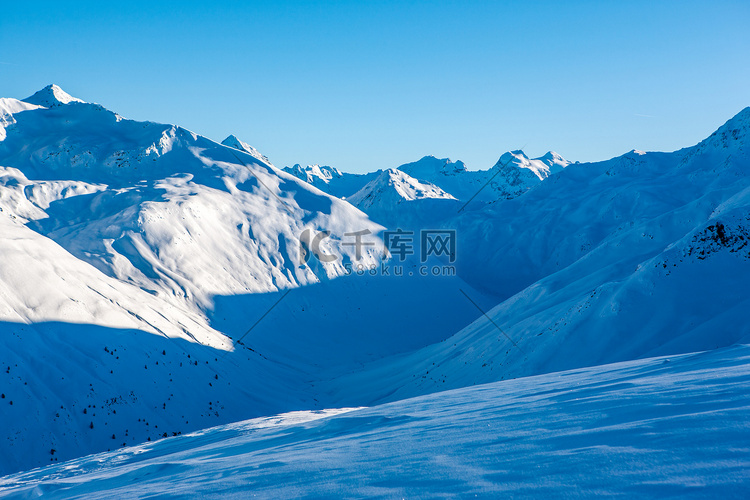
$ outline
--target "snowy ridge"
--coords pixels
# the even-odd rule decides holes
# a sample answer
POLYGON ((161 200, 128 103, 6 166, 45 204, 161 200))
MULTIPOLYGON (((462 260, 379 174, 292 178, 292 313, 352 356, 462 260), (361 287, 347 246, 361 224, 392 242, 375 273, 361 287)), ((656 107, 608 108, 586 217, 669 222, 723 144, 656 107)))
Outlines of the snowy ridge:
MULTIPOLYGON (((0 156, 5 164, 19 168, 29 179, 56 180, 108 186, 96 195, 61 199, 31 226, 106 274, 164 296, 172 302, 209 308, 212 295, 268 291, 317 281, 343 274, 341 263, 326 264, 318 271, 298 264, 299 235, 304 231, 303 214, 315 207, 311 226, 333 230, 349 224, 377 232, 378 228, 344 202, 312 192, 306 185, 245 153, 245 166, 228 149, 179 127, 125 120, 97 105, 79 104, 16 114, 13 134, 0 144, 0 156), (329 206, 327 215, 316 210, 321 204, 329 206)), ((352 251, 341 247, 344 255, 352 251)))
POLYGON ((750 339, 750 326, 742 318, 750 303, 744 284, 750 279, 750 255, 747 246, 750 206, 749 160, 736 120, 730 120, 730 139, 710 148, 704 143, 672 153, 629 153, 605 162, 572 165, 523 196, 482 210, 467 212, 444 222, 444 227, 454 228, 471 247, 469 253, 459 251, 458 275, 470 284, 504 298, 489 314, 447 340, 406 356, 377 361, 347 381, 337 381, 337 387, 355 386, 364 393, 381 395, 374 401, 392 401, 434 391, 559 370, 658 355, 715 349, 750 339))
POLYGON ((427 199, 442 199, 455 200, 455 198, 438 187, 426 182, 421 182, 399 170, 386 169, 376 179, 370 182, 358 192, 347 198, 347 201, 366 212, 370 209, 376 208, 397 210, 399 204, 416 200, 427 199))
POLYGON ((288 167, 284 170, 313 185, 322 183, 325 184, 329 184, 335 179, 340 179, 343 175, 338 169, 329 166, 311 165, 304 167, 296 163, 292 168, 288 167))
POLYGON ((44 107, 53 107, 68 104, 72 102, 79 103, 85 102, 83 100, 74 97, 62 90, 59 86, 52 84, 37 92, 31 96, 24 99, 25 102, 44 107))
POLYGON ((562 158, 559 154, 551 151, 537 159, 529 159, 523 151, 512 151, 501 156, 497 163, 493 168, 506 168, 511 165, 520 169, 527 169, 534 173, 539 180, 544 180, 552 174, 559 172, 572 163, 562 158))
POLYGON ((309 165, 304 167, 296 163, 293 167, 284 167, 284 171, 314 186, 322 191, 337 197, 344 198, 349 197, 361 189, 369 182, 379 175, 379 172, 375 172, 366 174, 357 174, 345 173, 334 167, 315 165, 309 165))
POLYGON ((551 175, 559 172, 571 163, 556 153, 550 152, 537 159, 529 159, 521 150, 503 154, 492 169, 481 171, 469 171, 461 161, 453 162, 448 159, 438 159, 429 155, 416 162, 403 165, 397 168, 412 176, 438 186, 458 199, 465 202, 474 199, 478 202, 475 206, 490 202, 518 197, 551 175))
MULTIPOLYGON (((483 171, 469 171, 461 160, 454 162, 447 158, 439 159, 433 156, 426 156, 416 162, 402 165, 395 170, 404 174, 413 181, 396 180, 397 173, 383 174, 395 169, 386 169, 361 175, 344 173, 333 167, 315 165, 304 167, 297 164, 284 170, 330 194, 345 198, 353 203, 370 215, 382 218, 381 210, 394 209, 399 200, 434 198, 457 199, 465 202, 476 198, 478 205, 518 197, 551 175, 559 172, 572 163, 552 151, 536 159, 529 159, 521 150, 503 154, 493 168, 483 171), (379 188, 377 184, 420 184, 431 187, 433 195, 418 195, 416 199, 409 194, 401 194, 393 197, 383 194, 384 198, 379 200, 381 190, 385 194, 389 190, 379 188), (390 182, 386 177, 394 178, 390 182)), ((421 190, 426 193, 430 190, 421 190)))
POLYGON ((247 143, 240 140, 234 135, 230 135, 225 139, 221 143, 221 144, 244 152, 249 154, 255 158, 270 166, 274 166, 272 164, 266 156, 262 154, 256 149, 247 143))
POLYGON ((454 177, 468 172, 465 164, 459 160, 454 162, 447 158, 439 159, 433 156, 425 156, 416 162, 402 165, 398 169, 413 177, 421 179, 431 179, 437 176, 454 177))

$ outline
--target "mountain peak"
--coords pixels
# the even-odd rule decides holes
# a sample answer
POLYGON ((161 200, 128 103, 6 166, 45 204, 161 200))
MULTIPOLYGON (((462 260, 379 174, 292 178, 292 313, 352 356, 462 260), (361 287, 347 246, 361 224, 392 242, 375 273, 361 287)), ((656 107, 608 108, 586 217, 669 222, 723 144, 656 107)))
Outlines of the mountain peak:
POLYGON ((549 151, 538 159, 541 159, 539 160, 558 161, 567 161, 559 154, 553 151, 549 151))
POLYGON ((321 182, 324 184, 329 184, 332 179, 340 178, 344 175, 337 168, 329 166, 323 166, 316 164, 303 167, 299 164, 296 164, 292 167, 285 167, 283 170, 311 184, 318 186, 321 182))
POLYGON ((502 154, 496 163, 493 168, 500 168, 512 165, 524 167, 528 163, 529 159, 527 155, 523 151, 519 150, 509 151, 502 154))
POLYGON ((389 168, 381 171, 377 177, 355 194, 347 198, 347 201, 363 210, 371 208, 381 208, 392 209, 403 202, 429 198, 456 200, 453 196, 434 184, 425 181, 421 181, 398 169, 389 168))
POLYGON ((699 146, 710 144, 720 149, 725 149, 731 147, 743 147, 750 128, 750 107, 746 107, 720 127, 710 136, 699 144, 699 146))
POLYGON ((269 165, 271 165, 270 161, 266 156, 262 154, 256 149, 249 144, 244 142, 239 139, 234 135, 230 135, 220 143, 223 145, 230 147, 249 154, 255 158, 269 165))
POLYGON ((73 102, 83 103, 82 99, 75 98, 66 92, 56 84, 50 84, 26 99, 22 100, 28 103, 46 107, 51 107, 63 105, 73 102))
POLYGON ((554 152, 550 151, 539 158, 531 159, 521 150, 505 152, 498 160, 493 169, 502 169, 521 168, 531 170, 541 181, 550 175, 560 171, 571 163, 560 155, 554 152))
POLYGON ((402 171, 415 178, 422 180, 432 180, 435 175, 444 176, 454 176, 468 170, 462 161, 458 160, 454 162, 447 158, 440 159, 430 155, 424 157, 417 161, 399 166, 398 170, 402 171))

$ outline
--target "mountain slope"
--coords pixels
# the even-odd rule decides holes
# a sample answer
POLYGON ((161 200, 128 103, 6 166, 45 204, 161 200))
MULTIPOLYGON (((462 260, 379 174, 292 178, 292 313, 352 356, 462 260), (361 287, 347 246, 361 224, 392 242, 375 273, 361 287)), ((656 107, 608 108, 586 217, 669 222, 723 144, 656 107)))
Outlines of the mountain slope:
POLYGON ((274 498, 299 496, 391 498, 398 497, 449 497, 500 496, 550 498, 567 491, 577 497, 628 496, 642 498, 685 497, 743 498, 749 478, 750 347, 743 346, 721 351, 624 363, 467 388, 356 411, 301 412, 234 424, 89 457, 0 479, 0 497, 21 498, 42 494, 55 498, 139 498, 147 495, 274 498))
POLYGON ((459 206, 457 201, 451 194, 447 193, 440 188, 427 182, 420 181, 399 170, 393 169, 388 169, 383 171, 360 190, 350 196, 346 200, 367 214, 372 219, 390 228, 407 228, 416 230, 429 227, 434 223, 456 212, 459 206))
MULTIPOLYGON (((66 181, 107 186, 96 193, 56 200, 30 226, 109 275, 179 303, 208 308, 211 295, 268 291, 315 282, 345 273, 341 262, 325 263, 318 272, 298 263, 299 235, 308 227, 314 230, 340 230, 344 226, 376 232, 380 229, 343 201, 314 192, 309 186, 246 153, 227 148, 176 126, 134 122, 124 119, 98 105, 72 101, 66 105, 16 113, 6 139, 0 143, 0 162, 18 169, 35 181, 66 181)), ((348 247, 338 246, 339 255, 353 255, 348 247)), ((376 261, 374 254, 368 257, 368 264, 376 261)))
POLYGON ((3 100, 5 140, 0 142, 0 259, 0 365, 3 369, 0 426, 7 432, 0 441, 0 471, 7 472, 84 454, 254 416, 318 407, 329 402, 317 383, 384 356, 408 352, 444 339, 477 317, 471 305, 451 309, 457 288, 469 286, 457 278, 431 281, 415 277, 407 283, 347 275, 355 264, 367 268, 380 264, 383 251, 379 226, 347 202, 332 197, 245 152, 221 145, 176 126, 127 120, 101 106, 63 98, 46 108, 14 100, 3 100), (313 252, 336 256, 333 262, 305 255, 306 235, 331 233, 313 252), (367 245, 355 249, 346 234, 367 231, 367 245), (425 315, 435 319, 421 335, 409 334, 425 315), (380 322, 383 308, 392 310, 392 325, 386 331, 380 322), (428 295, 435 299, 421 304, 417 299, 428 295))
POLYGON ((632 153, 604 162, 571 166, 523 196, 484 210, 468 212, 443 223, 459 234, 458 275, 481 290, 488 290, 506 299, 481 318, 448 340, 416 352, 375 362, 361 372, 333 382, 330 390, 353 396, 352 404, 392 401, 429 392, 504 379, 644 357, 713 349, 747 340, 750 329, 743 316, 750 304, 746 284, 750 278, 750 159, 745 143, 750 124, 748 107, 699 145, 672 153, 632 153), (347 388, 352 387, 374 399, 357 399, 347 388))
POLYGON ((221 144, 244 152, 249 154, 258 160, 268 165, 272 166, 272 165, 268 158, 264 155, 263 155, 256 149, 250 145, 240 140, 234 135, 230 135, 225 139, 221 143, 221 144))

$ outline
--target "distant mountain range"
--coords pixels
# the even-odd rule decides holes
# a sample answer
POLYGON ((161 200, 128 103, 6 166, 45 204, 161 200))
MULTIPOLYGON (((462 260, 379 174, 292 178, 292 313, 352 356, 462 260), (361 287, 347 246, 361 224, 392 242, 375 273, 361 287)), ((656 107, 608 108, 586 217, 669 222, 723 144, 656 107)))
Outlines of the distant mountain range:
POLYGON ((372 185, 362 194, 368 184, 380 176, 379 184, 389 184, 393 186, 400 184, 423 185, 422 192, 440 190, 449 196, 417 196, 413 194, 393 193, 382 191, 382 196, 392 198, 381 203, 394 202, 393 195, 404 201, 426 198, 458 199, 465 202, 474 199, 486 203, 519 196, 551 175, 560 171, 571 163, 552 151, 537 159, 530 159, 521 151, 504 153, 491 169, 483 171, 469 171, 463 162, 426 156, 416 162, 404 164, 394 169, 386 169, 366 174, 355 174, 343 173, 334 167, 314 165, 303 167, 298 164, 292 167, 284 167, 285 171, 332 195, 352 200, 357 200, 368 197, 371 201, 370 205, 380 206, 381 202, 372 199, 372 185), (389 183, 386 179, 396 176, 401 180, 389 183), (384 171, 392 172, 384 175, 384 171))

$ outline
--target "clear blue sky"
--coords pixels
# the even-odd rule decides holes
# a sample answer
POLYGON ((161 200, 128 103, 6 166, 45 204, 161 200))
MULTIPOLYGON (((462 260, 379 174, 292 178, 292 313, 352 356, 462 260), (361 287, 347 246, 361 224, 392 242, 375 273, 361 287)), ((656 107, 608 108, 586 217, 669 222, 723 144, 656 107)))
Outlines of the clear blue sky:
POLYGON ((52 82, 81 99, 98 102, 128 118, 178 124, 218 141, 232 133, 255 146, 278 166, 300 163, 324 163, 354 172, 393 167, 428 154, 465 160, 471 169, 490 168, 504 150, 521 148, 536 157, 551 149, 574 161, 604 160, 632 149, 673 150, 696 143, 750 103, 750 1, 613 1, 547 2, 397 1, 320 2, 306 1, 224 2, 219 6, 189 1, 43 2, 3 1, 0 30, 0 96, 23 98, 52 82))

